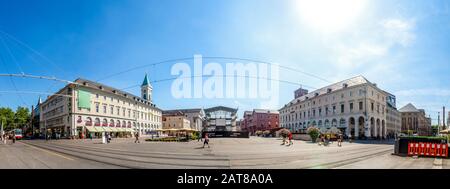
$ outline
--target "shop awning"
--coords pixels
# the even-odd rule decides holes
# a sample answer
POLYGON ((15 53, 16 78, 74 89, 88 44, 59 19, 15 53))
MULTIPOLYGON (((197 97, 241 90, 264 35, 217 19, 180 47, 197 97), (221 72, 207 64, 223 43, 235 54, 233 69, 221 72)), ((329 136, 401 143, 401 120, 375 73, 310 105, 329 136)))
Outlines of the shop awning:
POLYGON ((111 127, 110 126, 111 132, 118 132, 117 128, 111 127))
POLYGON ((90 126, 85 126, 86 129, 90 132, 96 132, 98 131, 94 128, 96 127, 90 126))
POLYGON ((134 132, 134 129, 130 128, 126 128, 126 131, 129 132, 134 132))
POLYGON ((99 132, 105 132, 105 131, 104 127, 95 127, 95 129, 99 132))
POLYGON ((112 129, 109 127, 103 127, 103 129, 107 132, 112 132, 112 129))

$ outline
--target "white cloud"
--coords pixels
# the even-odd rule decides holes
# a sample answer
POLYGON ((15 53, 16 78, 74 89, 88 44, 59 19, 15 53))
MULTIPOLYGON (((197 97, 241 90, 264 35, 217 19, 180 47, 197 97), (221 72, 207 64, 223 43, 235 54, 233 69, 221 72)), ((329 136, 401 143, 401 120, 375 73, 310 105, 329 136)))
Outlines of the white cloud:
POLYGON ((381 24, 384 29, 384 33, 383 33, 386 40, 388 40, 388 45, 392 45, 399 44, 405 47, 409 46, 414 41, 416 37, 412 30, 415 28, 415 20, 413 19, 409 20, 393 19, 382 20, 381 24))

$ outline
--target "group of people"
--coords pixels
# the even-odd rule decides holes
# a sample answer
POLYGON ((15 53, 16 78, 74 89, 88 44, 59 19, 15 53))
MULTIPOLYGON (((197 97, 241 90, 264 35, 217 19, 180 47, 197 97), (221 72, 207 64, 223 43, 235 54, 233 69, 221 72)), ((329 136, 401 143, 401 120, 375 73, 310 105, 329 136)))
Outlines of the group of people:
MULTIPOLYGON (((319 145, 328 146, 331 140, 331 136, 329 135, 321 135, 319 145)), ((339 134, 337 138, 337 145, 340 147, 342 147, 342 143, 344 140, 344 136, 341 134, 339 134)))
POLYGON ((16 137, 14 132, 9 133, 3 132, 4 133, 0 133, 1 135, 1 137, 0 138, 3 143, 6 144, 8 143, 8 140, 12 140, 13 145, 14 144, 16 140, 16 137))
POLYGON ((280 145, 285 145, 289 146, 293 145, 293 137, 291 132, 290 132, 285 136, 283 136, 283 143, 280 145))

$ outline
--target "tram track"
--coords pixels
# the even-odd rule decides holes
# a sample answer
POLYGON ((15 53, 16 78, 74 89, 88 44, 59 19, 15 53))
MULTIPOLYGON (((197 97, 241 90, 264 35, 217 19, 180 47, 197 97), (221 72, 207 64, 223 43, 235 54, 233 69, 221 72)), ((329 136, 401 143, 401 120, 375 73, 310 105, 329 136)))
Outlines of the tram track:
POLYGON ((205 164, 205 161, 201 160, 195 160, 195 162, 189 162, 189 160, 177 161, 177 163, 169 162, 164 158, 149 158, 154 161, 150 161, 141 157, 135 158, 138 156, 130 155, 121 155, 104 152, 86 150, 76 149, 72 147, 66 147, 50 144, 46 144, 43 143, 39 144, 29 144, 31 145, 71 156, 92 161, 113 165, 126 168, 138 169, 161 168, 178 168, 182 167, 201 168, 229 168, 229 164, 228 160, 220 162, 214 162, 210 164, 205 164), (191 164, 197 162, 199 164, 191 164), (216 163, 224 163, 221 165, 216 163))

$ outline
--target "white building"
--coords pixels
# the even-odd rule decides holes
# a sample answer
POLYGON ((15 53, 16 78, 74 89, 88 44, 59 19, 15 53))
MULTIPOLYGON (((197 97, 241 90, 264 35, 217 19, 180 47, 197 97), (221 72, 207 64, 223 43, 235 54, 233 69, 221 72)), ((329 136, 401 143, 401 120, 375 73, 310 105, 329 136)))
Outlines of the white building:
POLYGON ((362 76, 358 76, 322 88, 309 93, 304 90, 297 90, 295 94, 296 98, 280 109, 280 126, 295 131, 301 130, 305 131, 309 126, 315 126, 321 128, 328 128, 335 127, 339 129, 348 136, 363 138, 374 137, 385 137, 387 133, 386 122, 386 110, 388 93, 382 90, 362 76))
POLYGON ((144 135, 162 128, 162 111, 152 103, 152 86, 148 83, 147 74, 141 87, 141 97, 135 96, 129 93, 98 83, 84 79, 76 79, 73 83, 66 86, 53 95, 48 97, 47 100, 40 105, 40 128, 47 132, 55 133, 56 132, 61 133, 62 137, 72 137, 84 135, 91 132, 110 132, 120 136, 136 132, 139 132, 144 135))

